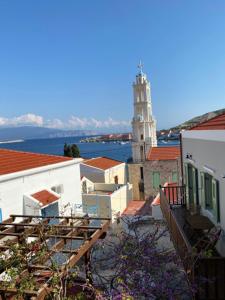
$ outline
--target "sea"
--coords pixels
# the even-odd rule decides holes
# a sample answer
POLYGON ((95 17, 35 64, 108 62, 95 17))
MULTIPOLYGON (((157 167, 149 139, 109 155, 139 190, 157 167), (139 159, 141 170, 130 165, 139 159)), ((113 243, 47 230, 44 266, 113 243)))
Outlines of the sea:
MULTIPOLYGON (((110 158, 126 162, 131 156, 131 142, 123 143, 112 142, 98 143, 84 143, 80 142, 80 140, 87 137, 80 136, 82 137, 69 137, 57 138, 35 139, 12 141, 13 142, 8 141, 4 143, 2 141, 0 144, 0 148, 12 149, 13 150, 32 152, 39 153, 57 155, 63 155, 63 149, 65 143, 70 144, 75 144, 79 147, 80 151, 81 157, 85 158, 89 158, 102 156, 106 156, 110 158)), ((157 146, 170 146, 177 145, 180 143, 177 141, 159 141, 157 146)))

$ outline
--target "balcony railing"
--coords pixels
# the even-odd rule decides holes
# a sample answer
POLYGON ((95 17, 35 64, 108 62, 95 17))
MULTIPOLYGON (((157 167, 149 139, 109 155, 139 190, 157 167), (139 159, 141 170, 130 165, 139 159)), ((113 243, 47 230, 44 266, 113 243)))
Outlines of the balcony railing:
POLYGON ((185 206, 186 202, 185 195, 185 186, 169 186, 167 187, 160 187, 160 202, 161 208, 163 215, 167 222, 173 243, 176 249, 184 264, 185 269, 188 269, 188 265, 187 256, 189 256, 192 251, 192 247, 180 225, 178 220, 175 214, 175 212, 172 208, 172 206, 181 206, 179 207, 185 206))
POLYGON ((167 223, 174 246, 183 263, 184 268, 188 275, 189 281, 197 286, 196 292, 193 299, 200 299, 198 300, 209 299, 216 299, 220 300, 225 299, 225 258, 218 256, 207 257, 201 256, 196 257, 196 253, 190 239, 187 235, 184 229, 186 208, 185 190, 185 186, 169 186, 167 187, 160 187, 160 204, 163 215, 167 223))

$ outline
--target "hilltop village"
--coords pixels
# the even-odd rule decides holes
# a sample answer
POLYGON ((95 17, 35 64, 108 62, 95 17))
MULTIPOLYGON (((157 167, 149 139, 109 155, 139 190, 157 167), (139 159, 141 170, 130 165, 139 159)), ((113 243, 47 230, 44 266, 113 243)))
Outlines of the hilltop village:
MULTIPOLYGON (((164 244, 178 254, 188 284, 197 284, 193 293, 199 299, 222 299, 225 294, 225 285, 220 283, 225 280, 225 241, 224 237, 225 223, 225 162, 224 158, 225 140, 225 112, 183 131, 178 135, 181 142, 179 146, 158 147, 157 143, 156 122, 153 116, 150 82, 140 66, 133 84, 133 103, 134 113, 132 121, 132 135, 105 136, 106 139, 131 141, 132 159, 127 163, 104 157, 86 159, 80 158, 73 158, 0 149, 0 262, 0 299, 14 299, 15 295, 23 295, 21 299, 43 299, 54 291, 51 284, 56 275, 62 280, 81 260, 86 262, 83 273, 94 286, 94 280, 90 274, 91 250, 97 242, 113 234, 143 225, 150 231, 158 223, 169 230, 169 237, 164 244), (15 249, 20 249, 20 255, 25 241, 31 246, 25 256, 29 257, 29 264, 22 263, 22 255, 20 267, 15 267, 16 262, 11 260, 15 249), (18 274, 14 277, 16 270, 32 277, 32 284, 22 289, 21 279, 18 274), (50 269, 50 257, 60 253, 67 258, 60 257, 60 269, 50 269), (205 277, 205 282, 199 282, 197 276, 205 277), (42 257, 40 247, 48 250, 42 257), (7 261, 12 263, 7 265, 7 261)), ((106 141, 100 137, 100 141, 106 141)))

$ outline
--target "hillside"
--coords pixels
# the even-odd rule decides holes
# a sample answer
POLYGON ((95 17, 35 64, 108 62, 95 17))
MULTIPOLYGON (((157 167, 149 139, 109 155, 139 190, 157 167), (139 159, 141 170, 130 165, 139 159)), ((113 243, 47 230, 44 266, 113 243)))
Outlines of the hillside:
POLYGON ((225 112, 225 108, 223 109, 222 109, 210 112, 204 114, 193 118, 179 125, 172 128, 169 129, 174 132, 189 128, 199 123, 203 122, 212 118, 225 112))
POLYGON ((92 135, 97 134, 97 132, 92 130, 63 130, 47 128, 43 127, 28 126, 24 126, 22 127, 21 127, 0 128, 0 141, 4 141, 22 139, 28 139, 49 138, 62 137, 79 136, 92 135))

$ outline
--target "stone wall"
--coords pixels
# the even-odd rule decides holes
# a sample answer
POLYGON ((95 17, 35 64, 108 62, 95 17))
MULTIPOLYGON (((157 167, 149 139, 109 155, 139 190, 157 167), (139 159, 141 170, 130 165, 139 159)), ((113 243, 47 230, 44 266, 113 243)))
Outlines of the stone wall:
POLYGON ((140 192, 140 183, 144 181, 141 180, 141 170, 140 170, 143 165, 139 163, 140 164, 135 163, 131 163, 129 164, 128 165, 128 182, 132 184, 133 186, 133 200, 143 200, 144 196, 144 193, 140 192))
POLYGON ((177 172, 179 184, 181 184, 181 168, 180 159, 176 159, 178 160, 171 160, 149 161, 145 161, 144 164, 144 185, 145 199, 152 199, 158 194, 159 190, 159 188, 153 188, 153 175, 152 175, 154 171, 159 172, 160 172, 160 183, 162 186, 166 182, 172 182, 172 172, 177 172))

